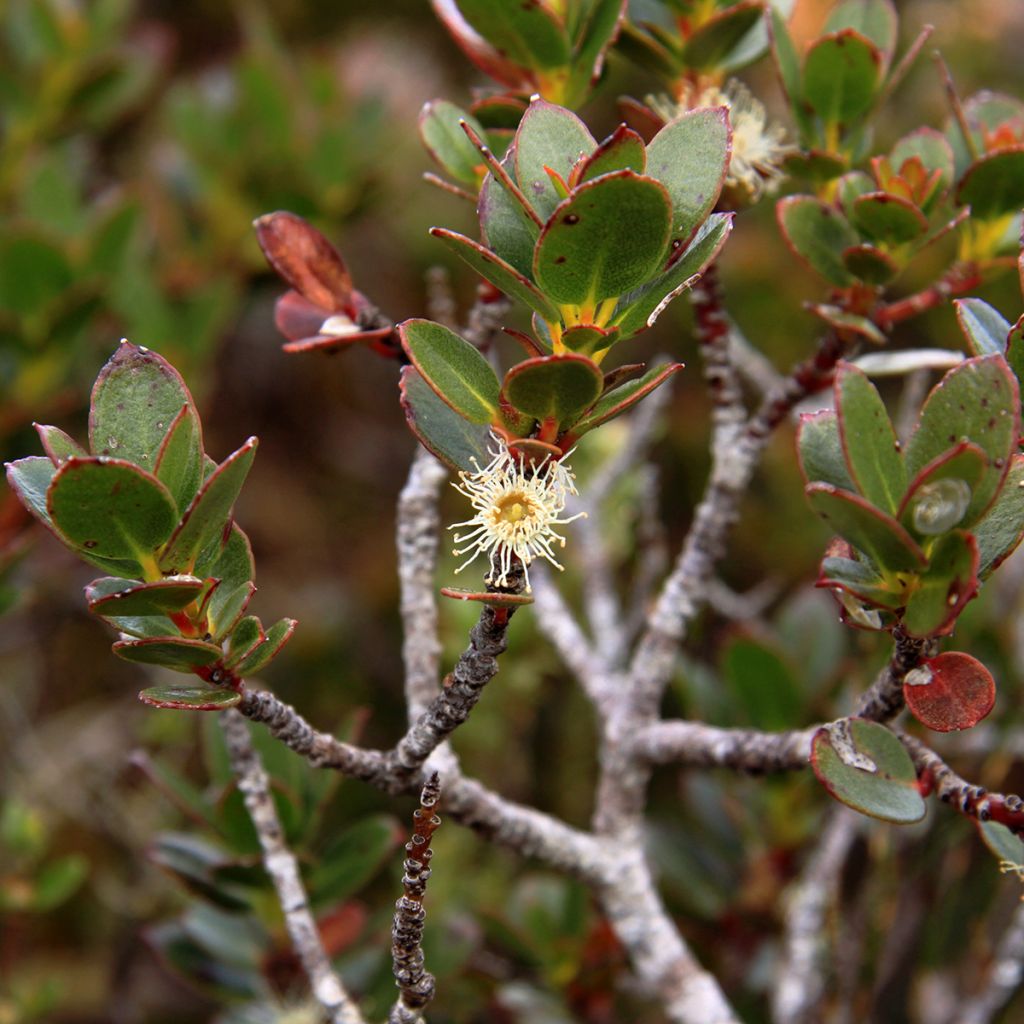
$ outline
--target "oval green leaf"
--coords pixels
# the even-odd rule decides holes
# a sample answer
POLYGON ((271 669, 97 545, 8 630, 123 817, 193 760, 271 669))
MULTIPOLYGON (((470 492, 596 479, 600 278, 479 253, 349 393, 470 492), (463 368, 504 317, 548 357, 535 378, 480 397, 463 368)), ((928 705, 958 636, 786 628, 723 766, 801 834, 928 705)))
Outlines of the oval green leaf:
POLYGON ((183 609, 198 597, 204 585, 202 580, 192 576, 179 576, 148 583, 112 577, 95 580, 85 587, 85 597, 90 611, 103 617, 120 616, 150 616, 183 609))
POLYGON ((124 659, 133 662, 158 665, 183 673, 192 673, 195 668, 210 666, 219 661, 224 654, 219 646, 196 639, 162 637, 117 642, 111 647, 115 654, 124 659))
POLYGON ((502 391, 508 401, 518 410, 542 422, 552 422, 563 428, 572 422, 598 399, 603 387, 603 376, 598 366, 590 359, 574 353, 565 353, 526 360, 511 369, 505 377, 502 391))
POLYGON ((984 155, 970 165, 956 192, 958 204, 970 206, 972 217, 979 220, 991 219, 1018 212, 1024 204, 1024 145, 984 155))
POLYGON ((856 489, 846 463, 841 440, 838 418, 834 410, 821 410, 814 413, 802 414, 797 433, 799 461, 805 484, 820 482, 851 492, 856 489))
POLYGON ((910 200, 881 191, 868 193, 857 198, 852 205, 851 222, 861 231, 872 240, 889 245, 900 245, 917 239, 924 235, 928 228, 928 219, 910 200))
POLYGON ((832 283, 840 286, 850 284, 850 274, 843 261, 843 252, 859 242, 858 236, 843 216, 832 206, 810 195, 788 196, 776 204, 776 215, 780 229, 791 250, 805 263, 832 283))
POLYGON ((869 39, 854 29, 847 28, 824 36, 813 43, 805 56, 803 68, 803 92, 805 100, 826 125, 845 126, 868 111, 873 102, 880 83, 883 61, 881 52, 869 39))
POLYGON ((152 687, 141 691, 138 696, 142 702, 158 708, 198 711, 220 711, 237 705, 242 700, 242 694, 235 690, 205 686, 197 687, 164 685, 152 687))
POLYGON ((973 536, 962 531, 954 531, 941 536, 930 553, 928 569, 918 577, 918 584, 908 600, 902 619, 904 629, 910 636, 921 638, 943 635, 953 625, 967 603, 975 596, 978 587, 977 572, 979 559, 977 545, 973 536))
POLYGON ((995 309, 983 300, 975 298, 954 299, 954 306, 960 328, 973 355, 982 356, 1005 353, 1011 328, 1009 322, 995 309))

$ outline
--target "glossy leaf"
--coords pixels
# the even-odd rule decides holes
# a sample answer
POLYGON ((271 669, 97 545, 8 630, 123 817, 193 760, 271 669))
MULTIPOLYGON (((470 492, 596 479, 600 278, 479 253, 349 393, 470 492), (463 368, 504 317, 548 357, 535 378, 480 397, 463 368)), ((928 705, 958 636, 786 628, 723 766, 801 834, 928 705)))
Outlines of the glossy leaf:
POLYGON ((56 467, 71 457, 87 457, 89 453, 65 432, 54 426, 35 423, 34 426, 46 453, 56 467))
POLYGON ((635 291, 624 295, 620 300, 613 322, 620 330, 623 340, 653 325, 664 310, 672 301, 695 283, 706 268, 719 254, 732 229, 732 216, 728 214, 713 214, 707 220, 681 258, 674 262, 670 269, 635 291))
POLYGON ((266 639, 260 619, 253 615, 247 615, 239 620, 231 634, 228 643, 228 653, 225 661, 226 667, 233 668, 266 639))
POLYGON ((724 63, 745 38, 752 28, 760 22, 764 13, 764 6, 761 0, 742 0, 720 11, 699 26, 687 40, 683 50, 683 58, 687 66, 699 70, 711 70, 724 63))
POLYGON ((1015 550, 1024 535, 1024 455, 1015 455, 1010 470, 997 497, 981 521, 971 527, 979 550, 978 578, 984 579, 1015 550))
POLYGON ((672 209, 666 189, 656 181, 627 170, 608 174, 580 186, 558 206, 542 232, 534 257, 534 276, 539 286, 552 301, 577 305, 594 304, 606 298, 619 296, 646 283, 660 267, 668 241, 672 209))
POLYGON ((910 482, 900 504, 897 516, 910 531, 927 536, 934 536, 954 527, 972 525, 965 519, 970 496, 988 471, 988 457, 977 445, 964 441, 950 449, 924 467, 910 482))
POLYGON ((896 513, 906 486, 906 472, 897 439, 884 404, 878 392, 865 373, 850 363, 841 362, 837 369, 834 386, 840 433, 847 465, 859 492, 873 504, 891 513, 896 513))
POLYGON ((177 371, 157 353, 124 341, 100 372, 93 388, 89 421, 89 437, 92 454, 108 456, 129 461, 152 473, 162 440, 184 405, 195 407, 191 396, 177 371))
MULTIPOLYGON (((478 202, 478 210, 482 240, 500 258, 525 277, 530 278, 533 272, 533 256, 540 229, 534 220, 529 217, 516 196, 509 192, 493 174, 488 174, 481 187, 478 202)), ((511 168, 515 151, 514 143, 502 163, 506 169, 511 168)))
POLYGON ((853 224, 871 239, 889 245, 900 245, 914 240, 924 235, 928 228, 927 218, 911 201, 880 191, 862 195, 854 201, 850 217, 853 224))
POLYGON ((974 597, 977 590, 978 549, 973 536, 962 531, 952 531, 939 538, 930 554, 928 569, 918 577, 918 585, 909 598, 902 619, 904 630, 913 637, 929 637, 944 634, 955 622, 965 604, 974 597))
POLYGON ((183 686, 163 685, 148 688, 140 692, 138 696, 142 702, 158 708, 199 711, 220 711, 237 705, 242 699, 242 693, 231 689, 206 686, 183 686))
POLYGON ((845 29, 823 36, 813 43, 805 55, 803 69, 803 88, 805 100, 826 124, 845 126, 868 111, 879 87, 882 67, 882 54, 871 41, 854 29, 845 29))
POLYGON ((233 630, 244 613, 256 589, 254 582, 248 581, 239 586, 232 588, 221 585, 211 598, 207 612, 207 623, 212 639, 219 641, 233 630))
POLYGON ((561 427, 569 425, 600 396, 603 386, 603 376, 596 364, 586 357, 571 353, 566 353, 525 360, 508 371, 501 391, 514 407, 541 422, 552 422, 561 427))
POLYGON ((431 229, 431 234, 442 241, 478 273, 511 298, 517 298, 550 322, 556 322, 560 319, 557 309, 529 279, 490 250, 465 236, 449 230, 435 227, 431 229))
POLYGON ((290 639, 297 624, 296 620, 285 618, 277 622, 266 631, 264 638, 232 667, 238 676, 250 676, 260 671, 278 655, 290 639))
POLYGON ((907 473, 915 474, 964 438, 980 447, 989 457, 991 469, 973 490, 971 502, 963 520, 964 524, 974 523, 992 501, 1009 466, 1019 433, 1020 408, 1017 380, 999 355, 968 359, 949 372, 930 394, 922 410, 917 427, 906 448, 907 473))
POLYGON ((420 113, 418 123, 420 137, 425 147, 437 164, 457 182, 472 188, 475 193, 478 183, 478 174, 482 165, 481 156, 460 125, 460 121, 466 121, 482 138, 485 134, 483 128, 475 118, 454 104, 442 99, 426 102, 420 113))
POLYGON ((806 484, 821 482, 852 492, 856 490, 845 460, 840 433, 838 417, 832 409, 801 415, 797 436, 798 450, 801 469, 806 484))
POLYGON ((892 572, 913 572, 922 570, 926 563, 923 553, 908 532, 895 520, 856 494, 851 494, 827 484, 812 484, 806 488, 808 500, 815 512, 827 522, 832 530, 870 558, 878 568, 892 572))
POLYGON ((118 616, 150 616, 183 609, 194 601, 203 589, 203 581, 195 577, 179 576, 148 583, 111 577, 95 580, 85 587, 85 598, 91 612, 105 617, 118 616))
POLYGON ((982 156, 972 164, 958 186, 956 197, 958 204, 970 206, 973 219, 985 220, 1019 212, 1024 203, 1024 146, 1018 146, 982 156))
POLYGON ((154 474, 167 487, 180 511, 185 511, 198 491, 203 479, 203 451, 201 426, 199 418, 193 406, 185 404, 171 423, 157 453, 154 463, 154 474))
POLYGON ((572 435, 578 436, 626 412, 683 368, 683 363, 674 363, 651 368, 641 378, 629 381, 609 390, 605 391, 586 415, 572 426, 572 435))
POLYGON ((899 824, 907 824, 922 820, 927 809, 918 789, 916 773, 909 755, 896 736, 883 725, 855 718, 847 720, 848 738, 826 727, 818 731, 813 740, 811 762, 815 774, 832 796, 860 813, 899 824), (874 771, 856 767, 851 762, 859 757, 874 767, 874 771))
POLYGON ((249 438, 245 444, 231 455, 207 478, 165 547, 160 556, 160 566, 163 572, 174 573, 190 570, 201 552, 226 529, 238 494, 251 468, 257 445, 257 438, 249 438))
POLYGON ((216 578, 222 581, 220 589, 224 593, 254 578, 255 569, 249 537, 234 522, 225 539, 215 538, 199 557, 195 567, 195 575, 205 578, 216 578))
POLYGON ((500 385, 488 362, 475 347, 444 326, 427 320, 413 318, 399 325, 398 330, 405 351, 421 376, 448 405, 471 423, 482 424, 492 422, 497 414, 500 385))
POLYGON ((610 136, 599 144, 583 163, 579 179, 581 183, 595 178, 603 174, 625 169, 630 169, 641 175, 645 172, 647 157, 646 149, 642 137, 624 124, 620 124, 610 136))
POLYGON ((924 661, 922 665, 908 673, 904 680, 903 692, 908 708, 917 720, 934 731, 947 732, 971 728, 988 715, 994 706, 996 692, 994 680, 985 666, 975 658, 961 652, 949 651, 924 661))
POLYGON ((56 472, 47 494, 47 506, 51 519, 70 544, 96 556, 152 564, 155 552, 169 537, 177 520, 177 511, 171 495, 156 478, 124 459, 70 459, 56 472))
POLYGON ((120 657, 131 662, 160 665, 178 672, 191 673, 195 668, 210 666, 219 661, 223 654, 219 646, 197 639, 165 637, 116 642, 111 649, 120 657))
POLYGON ((52 522, 46 501, 47 491, 57 471, 57 467, 49 457, 31 456, 5 464, 6 476, 9 485, 26 509, 46 525, 52 527, 52 522))
POLYGON ((661 182, 667 190, 672 206, 672 221, 671 236, 673 244, 686 245, 695 231, 713 209, 719 197, 728 167, 731 149, 731 134, 726 107, 692 110, 665 125, 647 147, 647 174, 661 182))
POLYGON ((516 134, 514 153, 515 180, 542 220, 546 222, 564 197, 556 188, 546 169, 555 172, 564 182, 568 182, 571 170, 581 159, 591 154, 596 146, 595 140, 581 120, 569 110, 535 97, 523 116, 516 134))
POLYGON ((490 0, 458 0, 458 9, 469 24, 503 56, 524 67, 542 69, 560 68, 569 62, 570 52, 568 36, 558 18, 548 7, 539 3, 509 3, 490 0))
POLYGON ((983 300, 975 298, 954 299, 954 305, 961 330, 973 355, 982 356, 1004 353, 1011 326, 999 312, 983 300))
POLYGON ((780 229, 791 250, 811 268, 835 285, 847 285, 851 279, 843 261, 843 252, 858 242, 858 237, 842 215, 833 207, 812 196, 788 196, 777 203, 776 214, 780 229))

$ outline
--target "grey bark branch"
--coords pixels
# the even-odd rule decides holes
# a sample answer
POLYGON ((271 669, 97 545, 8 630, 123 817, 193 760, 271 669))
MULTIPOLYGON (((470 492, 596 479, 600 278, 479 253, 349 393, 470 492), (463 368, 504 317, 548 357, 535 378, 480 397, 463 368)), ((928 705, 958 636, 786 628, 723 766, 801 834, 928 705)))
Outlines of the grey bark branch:
POLYGON ((406 693, 410 725, 420 716, 437 695, 441 648, 434 580, 439 544, 440 519, 438 509, 440 492, 447 475, 446 468, 419 444, 405 485, 399 497, 397 539, 401 618, 404 626, 403 649, 406 693))
POLYGON ((772 1000, 773 1024, 816 1024, 820 1019, 820 1005, 825 993, 825 963, 827 956, 827 915, 836 898, 839 876, 862 819, 844 807, 835 807, 818 845, 786 900, 784 951, 772 1000))
POLYGON ((688 721, 664 721, 651 724, 636 736, 633 747, 636 755, 653 764, 677 764, 690 767, 725 767, 755 774, 779 772, 801 769, 808 765, 812 739, 818 727, 780 733, 766 733, 758 730, 721 728, 688 721))
POLYGON ((920 640, 907 636, 897 629, 894 633, 895 648, 892 656, 872 685, 863 695, 858 704, 854 715, 883 723, 890 721, 904 708, 903 683, 907 673, 917 667, 925 658, 933 656, 938 649, 938 641, 933 639, 920 640))
POLYGON ((234 710, 226 710, 220 718, 230 763, 261 846, 264 866, 273 883, 294 950, 309 981, 313 995, 332 1024, 365 1024, 365 1020, 332 968, 311 911, 296 859, 285 843, 283 830, 269 787, 269 780, 258 753, 254 747, 244 718, 234 710))

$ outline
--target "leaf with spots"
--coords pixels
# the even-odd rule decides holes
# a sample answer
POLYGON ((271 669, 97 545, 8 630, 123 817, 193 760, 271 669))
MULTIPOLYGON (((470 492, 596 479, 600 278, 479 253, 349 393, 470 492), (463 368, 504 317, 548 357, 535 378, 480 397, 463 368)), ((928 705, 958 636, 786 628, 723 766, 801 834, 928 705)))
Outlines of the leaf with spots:
POLYGON ((513 407, 542 423, 550 422, 561 428, 566 427, 597 400, 603 388, 603 375, 597 365, 586 357, 571 352, 526 360, 511 369, 505 377, 502 390, 504 396, 513 407))

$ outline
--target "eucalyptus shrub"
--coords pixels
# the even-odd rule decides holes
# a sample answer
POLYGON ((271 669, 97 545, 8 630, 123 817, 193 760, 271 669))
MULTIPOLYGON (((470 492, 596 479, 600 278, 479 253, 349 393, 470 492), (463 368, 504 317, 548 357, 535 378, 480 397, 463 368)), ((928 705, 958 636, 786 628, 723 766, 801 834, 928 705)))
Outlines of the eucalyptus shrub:
MULTIPOLYGON (((828 796, 866 817, 904 826, 923 820, 932 792, 973 823, 1004 869, 1023 874, 1024 801, 963 779, 944 759, 941 734, 978 727, 996 703, 994 673, 953 635, 960 620, 1024 537, 1020 375, 1024 367, 1024 316, 1013 323, 972 293, 1016 264, 1024 190, 1024 103, 988 92, 960 100, 943 65, 935 82, 949 94, 949 123, 916 128, 882 152, 873 128, 925 45, 927 28, 904 49, 891 0, 841 0, 805 46, 791 38, 785 0, 663 0, 649 19, 631 17, 623 0, 433 0, 439 18, 473 65, 493 82, 464 108, 444 98, 425 103, 418 132, 437 169, 427 180, 476 206, 478 237, 437 226, 430 233, 466 264, 478 298, 463 327, 441 314, 393 323, 369 279, 356 284, 343 257, 315 227, 286 210, 258 216, 255 233, 269 263, 288 285, 274 313, 291 355, 366 349, 397 365, 400 408, 420 445, 398 513, 409 730, 389 751, 370 750, 317 731, 293 709, 246 682, 282 652, 296 625, 289 617, 267 627, 249 608, 255 591, 252 549, 232 510, 257 454, 253 437, 219 463, 206 454, 198 409, 179 373, 155 351, 123 341, 93 387, 87 446, 53 426, 36 426, 45 453, 8 464, 8 481, 29 512, 101 575, 86 588, 87 607, 116 631, 115 655, 186 676, 142 689, 145 704, 180 711, 222 711, 229 755, 312 994, 310 1017, 360 1022, 364 1013, 333 971, 308 909, 350 890, 322 871, 300 872, 289 852, 243 715, 310 762, 397 793, 422 793, 392 935, 397 996, 389 1021, 422 1021, 435 988, 420 946, 436 804, 495 842, 582 880, 659 1018, 690 1024, 741 1020, 740 1003, 704 966, 665 907, 652 873, 643 812, 654 764, 780 773, 810 766, 828 796), (874 684, 784 731, 769 712, 747 729, 742 708, 722 723, 662 717, 661 704, 698 611, 715 598, 717 567, 768 438, 793 420, 808 509, 832 532, 815 584, 834 595, 838 617, 892 652, 874 684), (529 605, 595 708, 600 774, 589 831, 503 800, 463 774, 445 740, 465 723, 497 669, 513 615, 529 605), (603 505, 615 476, 642 460, 666 390, 682 363, 628 363, 630 342, 688 295, 712 405, 711 474, 676 561, 630 609, 603 505), (757 372, 757 356, 731 323, 717 271, 750 206, 773 201, 782 243, 765 261, 800 260, 821 279, 821 296, 808 307, 822 334, 808 358, 786 374, 757 372), (481 584, 440 594, 481 608, 466 649, 439 687, 434 593, 442 465, 471 510, 450 528, 460 571, 484 566, 481 584), (625 121, 602 139, 577 114, 617 52, 661 78, 661 93, 619 102, 625 121), (774 60, 792 126, 773 124, 761 99, 730 75, 761 58, 774 60), (926 348, 891 350, 905 321, 953 301, 959 329, 926 348), (568 461, 611 421, 630 414, 623 465, 613 453, 579 480, 568 461), (935 366, 947 371, 894 421, 872 377, 909 374, 903 405, 935 366), (541 563, 583 573, 582 613, 541 563), (940 266, 932 281, 908 296, 900 275, 940 266), (518 360, 492 344, 500 328, 516 342, 518 360)), ((824 1020, 826 1005, 853 1013, 850 987, 831 993, 826 914, 861 824, 840 812, 830 816, 787 905, 771 996, 749 1019, 788 1022, 824 1020)), ((949 995, 947 1020, 990 1021, 1021 978, 1024 911, 1015 911, 990 974, 949 995)), ((164 864, 224 909, 256 902, 198 845, 162 845, 164 864)), ((738 688, 771 706, 772 669, 760 648, 734 663, 738 688)), ((275 1018, 253 959, 236 1020, 275 1018)), ((383 860, 379 822, 350 866, 356 872, 383 860)), ((166 949, 195 939, 195 928, 164 933, 166 949)))

